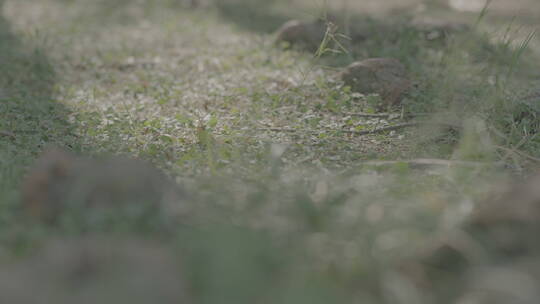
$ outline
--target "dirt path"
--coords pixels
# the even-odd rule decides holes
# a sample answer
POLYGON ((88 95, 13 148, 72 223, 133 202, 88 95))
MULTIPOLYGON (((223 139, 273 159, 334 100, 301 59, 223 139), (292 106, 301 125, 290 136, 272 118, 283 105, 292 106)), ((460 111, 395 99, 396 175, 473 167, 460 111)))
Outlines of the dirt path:
MULTIPOLYGON (((309 54, 281 50, 273 46, 268 32, 279 27, 280 20, 286 20, 290 16, 270 11, 262 11, 266 25, 257 28, 249 18, 236 23, 224 18, 223 9, 189 10, 174 3, 168 7, 149 1, 119 1, 68 2, 59 0, 27 1, 10 0, 5 3, 4 14, 16 35, 40 45, 40 50, 47 53, 58 72, 58 79, 54 89, 54 99, 70 109, 72 114, 67 118, 73 125, 79 151, 91 153, 129 153, 150 158, 171 171, 196 173, 200 170, 214 170, 210 167, 227 167, 244 151, 243 161, 257 164, 272 142, 285 146, 283 161, 292 165, 307 164, 344 169, 361 160, 376 158, 397 158, 409 152, 410 148, 403 139, 407 133, 403 130, 376 135, 353 136, 351 131, 363 131, 399 123, 382 119, 368 119, 347 114, 368 108, 368 100, 346 92, 332 79, 336 71, 326 69, 309 54)), ((362 12, 383 12, 418 5, 416 0, 401 1, 349 1, 349 5, 362 12)), ((370 46, 377 51, 360 55, 398 56, 407 57, 407 53, 384 42, 370 46)), ((289 10, 290 15, 300 15, 308 10, 295 7, 289 10)), ((310 0, 312 11, 317 9, 310 0)))

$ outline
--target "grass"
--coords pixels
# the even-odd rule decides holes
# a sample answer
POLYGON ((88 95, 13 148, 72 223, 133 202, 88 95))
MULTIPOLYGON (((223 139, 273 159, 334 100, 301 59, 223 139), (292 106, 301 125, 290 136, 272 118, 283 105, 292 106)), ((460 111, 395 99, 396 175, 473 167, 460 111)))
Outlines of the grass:
MULTIPOLYGON (((219 1, 214 8, 189 10, 177 1, 153 1, 7 0, 0 21, 0 129, 10 136, 0 136, 0 248, 19 257, 57 238, 81 237, 93 234, 119 238, 157 239, 169 250, 186 260, 186 275, 196 303, 252 303, 256 301, 292 303, 413 303, 403 280, 393 277, 393 263, 422 245, 426 240, 456 227, 499 179, 512 174, 489 164, 496 161, 524 174, 539 165, 538 106, 524 98, 534 71, 534 52, 526 48, 536 37, 531 33, 516 49, 510 38, 498 42, 478 29, 431 42, 406 22, 413 16, 407 12, 388 21, 352 13, 350 24, 369 36, 363 41, 342 44, 348 52, 328 52, 322 47, 316 56, 294 49, 285 50, 274 46, 271 33, 285 20, 320 15, 325 8, 308 1, 265 1, 262 8, 253 1, 219 1), (50 144, 86 155, 130 155, 151 161, 192 194, 185 203, 188 217, 159 219, 150 229, 120 216, 104 227, 83 227, 76 220, 58 228, 28 222, 20 212, 20 181, 36 157, 50 144), (364 136, 349 133, 397 124, 399 120, 362 118, 349 113, 373 111, 378 97, 355 94, 335 80, 335 71, 353 61, 371 57, 396 57, 409 69, 416 86, 404 103, 403 113, 427 113, 427 121, 457 125, 456 129, 424 127, 364 136), (412 168, 404 162, 384 168, 367 166, 363 161, 404 159, 416 157, 437 157, 490 162, 482 169, 453 168, 429 173, 412 168)), ((334 32, 328 39, 345 40, 334 32)))

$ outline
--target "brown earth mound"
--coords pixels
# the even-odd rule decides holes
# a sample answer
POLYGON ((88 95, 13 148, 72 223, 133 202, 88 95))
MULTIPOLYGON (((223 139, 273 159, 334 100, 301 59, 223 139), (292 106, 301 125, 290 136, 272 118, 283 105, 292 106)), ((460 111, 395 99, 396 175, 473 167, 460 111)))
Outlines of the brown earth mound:
POLYGON ((364 94, 379 94, 383 102, 383 106, 398 106, 402 100, 404 94, 410 88, 411 83, 407 77, 405 66, 395 59, 391 58, 371 58, 351 64, 340 73, 341 80, 354 91, 364 94))

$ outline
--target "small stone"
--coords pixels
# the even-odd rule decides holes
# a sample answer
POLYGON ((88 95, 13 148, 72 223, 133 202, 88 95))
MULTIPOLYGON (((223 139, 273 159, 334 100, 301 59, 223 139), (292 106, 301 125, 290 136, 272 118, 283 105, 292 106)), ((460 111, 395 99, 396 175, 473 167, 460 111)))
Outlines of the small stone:
POLYGON ((312 50, 316 50, 323 40, 327 29, 326 23, 322 20, 318 20, 313 22, 304 22, 297 20, 290 20, 283 25, 277 32, 276 42, 281 43, 285 42, 292 46, 293 45, 298 45, 312 50))
POLYGON ((379 94, 384 102, 381 106, 398 106, 402 100, 404 93, 410 88, 411 84, 407 78, 405 66, 397 60, 392 58, 371 58, 351 64, 340 73, 341 80, 354 91, 364 94, 379 94))

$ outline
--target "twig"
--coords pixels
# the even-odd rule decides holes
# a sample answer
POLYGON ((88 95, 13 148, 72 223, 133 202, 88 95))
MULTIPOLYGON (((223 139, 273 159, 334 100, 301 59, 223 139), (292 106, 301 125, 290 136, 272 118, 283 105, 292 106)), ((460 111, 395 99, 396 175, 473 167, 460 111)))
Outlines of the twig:
POLYGON ((413 159, 411 160, 387 161, 371 161, 363 162, 364 165, 377 166, 375 167, 384 166, 394 165, 401 164, 407 164, 410 168, 415 169, 427 169, 431 167, 453 167, 457 166, 462 167, 470 167, 472 168, 483 167, 487 165, 491 165, 502 166, 504 163, 496 162, 491 163, 489 162, 459 161, 460 160, 433 159, 413 159))
MULTIPOLYGON (((451 128, 461 129, 461 127, 456 125, 446 123, 426 122, 412 122, 410 123, 406 123, 390 126, 377 128, 369 130, 360 131, 348 130, 333 129, 315 130, 304 130, 304 132, 309 133, 315 133, 321 131, 329 131, 340 132, 348 134, 359 135, 359 136, 366 135, 377 134, 401 129, 409 127, 424 126, 441 126, 451 128)), ((301 131, 296 129, 278 128, 258 128, 257 131, 264 131, 283 132, 292 133, 296 132, 301 131)))
POLYGON ((277 128, 258 128, 257 131, 269 131, 276 132, 293 133, 299 131, 295 129, 277 128))
MULTIPOLYGON (((348 130, 332 129, 325 129, 321 131, 332 131, 345 133, 349 134, 360 135, 365 135, 382 133, 388 131, 398 130, 399 129, 418 125, 418 123, 407 123, 403 124, 397 125, 392 126, 377 128, 371 130, 359 131, 348 130)), ((259 128, 258 131, 269 131, 276 132, 293 133, 301 130, 294 129, 280 128, 259 128)), ((305 132, 311 133, 315 133, 319 130, 305 130, 305 132)))
POLYGON ((0 130, 0 136, 5 137, 11 138, 12 139, 16 139, 15 134, 12 133, 8 131, 4 131, 0 130))
POLYGON ((399 114, 383 113, 373 114, 375 113, 361 113, 363 112, 356 113, 352 113, 344 112, 346 113, 341 113, 343 114, 351 116, 361 117, 370 118, 383 118, 396 117, 400 117, 400 115, 399 114))
POLYGON ((371 130, 360 131, 346 130, 338 130, 341 132, 348 133, 346 134, 362 135, 366 135, 383 133, 388 131, 392 131, 404 128, 417 126, 421 124, 419 123, 403 123, 405 124, 400 124, 392 126, 376 128, 371 130))
POLYGON ((373 113, 353 112, 345 112, 341 114, 359 117, 370 118, 401 118, 403 117, 412 118, 420 116, 426 116, 429 114, 421 113, 410 113, 406 114, 402 113, 373 113))
POLYGON ((540 158, 534 157, 526 153, 519 150, 505 147, 501 146, 496 146, 496 148, 504 151, 509 153, 513 153, 518 155, 531 161, 537 162, 540 163, 540 158))

